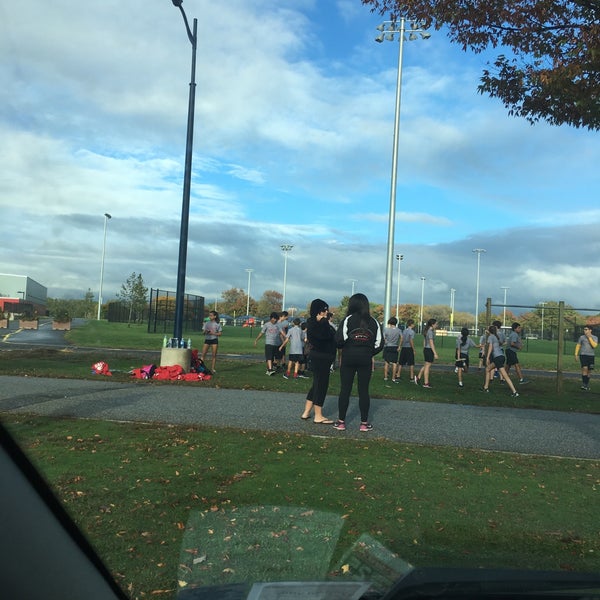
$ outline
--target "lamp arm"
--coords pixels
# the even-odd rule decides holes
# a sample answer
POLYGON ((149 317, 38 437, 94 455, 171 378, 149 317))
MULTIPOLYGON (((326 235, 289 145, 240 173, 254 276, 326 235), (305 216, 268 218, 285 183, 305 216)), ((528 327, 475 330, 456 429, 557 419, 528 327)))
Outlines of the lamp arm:
POLYGON ((196 39, 191 30, 189 24, 186 14, 181 4, 179 4, 178 7, 179 8, 183 18, 187 33, 188 37, 193 48, 197 47, 196 46, 196 39))

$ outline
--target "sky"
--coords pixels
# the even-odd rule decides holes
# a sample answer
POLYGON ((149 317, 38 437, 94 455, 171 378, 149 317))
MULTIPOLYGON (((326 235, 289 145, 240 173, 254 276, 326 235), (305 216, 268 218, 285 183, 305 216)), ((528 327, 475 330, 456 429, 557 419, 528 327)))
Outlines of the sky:
MULTIPOLYGON (((286 271, 285 306, 303 308, 317 296, 334 306, 353 289, 382 304, 384 300, 399 42, 375 43, 376 28, 384 19, 356 0, 227 0, 184 0, 188 20, 198 19, 195 120, 186 291, 204 296, 211 308, 230 287, 248 289, 257 301, 265 290, 282 291, 286 271), (293 245, 286 259, 280 245, 293 245)), ((190 73, 192 50, 180 12, 169 0, 80 3, 71 0, 0 2, 0 272, 28 276, 45 286, 52 298, 82 298, 89 288, 97 300, 104 252, 103 297, 111 300, 131 273, 141 273, 147 287, 176 290, 190 73)), ((450 43, 443 30, 404 44, 397 174, 394 254, 404 255, 392 266, 392 305, 399 303, 449 304, 453 288, 455 310, 473 313, 491 296, 493 303, 525 306, 559 300, 600 313, 600 168, 599 133, 515 119, 499 101, 477 93, 479 78, 494 54, 474 55, 450 43), (477 298, 477 247, 486 250, 479 255, 479 298, 477 298)))

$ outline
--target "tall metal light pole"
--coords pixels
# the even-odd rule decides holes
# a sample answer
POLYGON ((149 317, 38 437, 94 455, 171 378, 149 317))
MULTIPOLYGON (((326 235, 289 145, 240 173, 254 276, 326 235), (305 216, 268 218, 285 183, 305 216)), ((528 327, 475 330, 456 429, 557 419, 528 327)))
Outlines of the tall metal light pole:
POLYGON ((380 43, 385 40, 394 41, 394 35, 398 34, 399 47, 396 92, 392 160, 388 228, 384 307, 384 324, 390 317, 391 306, 394 252, 393 254, 396 211, 396 197, 399 129, 400 117, 402 76, 403 48, 406 33, 410 34, 408 40, 416 40, 419 36, 423 39, 428 39, 431 34, 423 31, 420 22, 414 21, 407 27, 405 17, 401 17, 399 21, 387 21, 377 26, 377 30, 381 32, 374 40, 380 43))
POLYGON ((503 313, 503 327, 506 327, 506 312, 507 294, 507 290, 511 288, 506 286, 502 286, 501 289, 504 290, 504 294, 503 313))
POLYGON ((481 248, 477 248, 472 250, 472 252, 477 253, 477 265, 476 288, 476 293, 475 316, 475 333, 477 336, 478 332, 479 295, 480 271, 480 261, 481 253, 485 253, 487 251, 481 248))
POLYGON ((287 277, 287 263, 288 253, 293 249, 293 245, 284 244, 280 246, 284 254, 284 269, 283 288, 282 307, 282 311, 285 310, 286 289, 287 277))
POLYGON ((195 81, 197 38, 197 18, 193 19, 193 30, 190 29, 187 17, 182 5, 182 0, 172 0, 173 5, 179 8, 183 18, 187 34, 192 47, 191 76, 189 88, 186 147, 181 219, 177 281, 174 326, 174 338, 181 341, 183 334, 184 305, 186 270, 188 238, 192 162, 195 98, 195 91, 196 85, 195 81))
POLYGON ((249 314, 250 293, 251 275, 254 269, 248 268, 246 269, 245 269, 248 274, 247 298, 246 309, 246 316, 250 315, 249 314))
POLYGON ((396 254, 396 258, 398 262, 397 284, 396 305, 396 318, 399 319, 399 307, 400 285, 401 263, 404 258, 402 254, 396 254))
POLYGON ((450 305, 451 309, 450 320, 450 330, 453 331, 454 323, 454 312, 455 298, 455 294, 456 290, 452 287, 450 290, 450 305))
POLYGON ((100 320, 101 316, 101 308, 103 300, 103 290, 104 268, 105 256, 106 244, 107 224, 108 220, 112 218, 109 213, 104 213, 104 223, 103 246, 101 262, 100 278, 99 291, 99 296, 97 312, 97 320, 100 320))
POLYGON ((420 319, 419 332, 422 332, 423 328, 423 321, 424 299, 424 284, 426 279, 423 275, 421 278, 422 285, 421 283, 421 294, 420 315, 420 319))
POLYGON ((354 279, 351 279, 351 296, 353 296, 355 292, 355 284, 356 284, 358 280, 354 279))
POLYGON ((540 303, 542 307, 541 312, 541 338, 543 341, 544 337, 544 308, 546 303, 547 305, 547 302, 540 302, 539 305, 540 303))

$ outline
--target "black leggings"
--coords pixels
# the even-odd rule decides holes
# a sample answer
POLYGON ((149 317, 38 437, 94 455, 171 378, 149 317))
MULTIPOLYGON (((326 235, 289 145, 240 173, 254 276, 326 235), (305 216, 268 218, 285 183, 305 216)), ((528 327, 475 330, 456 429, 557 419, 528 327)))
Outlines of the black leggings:
POLYGON ((347 356, 343 353, 340 370, 341 384, 338 402, 339 420, 345 421, 355 375, 357 375, 357 382, 359 402, 359 408, 362 422, 367 422, 369 413, 370 405, 369 385, 372 373, 372 357, 356 356, 347 356))
POLYGON ((335 357, 330 355, 312 352, 310 356, 311 368, 313 375, 313 383, 307 395, 307 400, 312 401, 314 405, 323 407, 325 399, 327 394, 329 382, 331 365, 335 357))

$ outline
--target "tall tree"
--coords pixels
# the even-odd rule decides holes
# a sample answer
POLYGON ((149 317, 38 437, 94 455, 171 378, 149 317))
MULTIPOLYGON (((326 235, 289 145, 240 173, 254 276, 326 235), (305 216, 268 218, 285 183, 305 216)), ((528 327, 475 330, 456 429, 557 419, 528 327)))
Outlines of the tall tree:
POLYGON ((371 6, 372 11, 395 18, 403 16, 419 21, 438 30, 445 26, 450 40, 461 45, 462 49, 479 53, 489 48, 504 47, 511 55, 499 54, 491 66, 483 71, 478 91, 500 99, 511 115, 524 117, 532 123, 541 119, 555 125, 565 124, 596 130, 600 129, 600 0, 513 0, 509 2, 493 0, 362 0, 363 4, 371 6))
MULTIPOLYGON (((524 330, 536 332, 541 336, 544 329, 544 337, 551 336, 558 323, 558 311, 559 303, 555 301, 546 301, 539 303, 535 309, 521 315, 517 320, 522 323, 524 330)), ((566 304, 564 308, 564 326, 566 331, 575 331, 586 322, 586 317, 578 312, 570 305, 566 304)))
POLYGON ((83 298, 84 299, 61 299, 47 298, 47 306, 50 316, 55 317, 59 310, 63 312, 67 311, 71 318, 79 317, 88 319, 93 317, 95 313, 95 309, 96 305, 94 301, 94 294, 88 287, 88 289, 83 298))
MULTIPOLYGON (((248 298, 245 290, 236 288, 232 288, 223 292, 222 293, 222 300, 220 303, 220 312, 238 316, 246 314, 247 302, 248 298)), ((254 314, 256 303, 251 297, 250 300, 250 314, 254 314)))
POLYGON ((148 289, 144 284, 142 274, 136 274, 134 271, 121 286, 120 292, 116 296, 129 305, 129 313, 128 322, 131 323, 132 319, 137 320, 142 317, 142 313, 148 302, 148 289))
POLYGON ((405 324, 409 319, 413 319, 416 322, 418 322, 420 309, 419 305, 415 304, 400 304, 397 317, 400 323, 405 324))
POLYGON ((272 312, 277 312, 281 311, 283 295, 279 292, 272 290, 266 290, 258 302, 257 308, 258 316, 262 317, 267 316, 272 312))
POLYGON ((83 314, 77 316, 83 316, 88 319, 93 318, 95 305, 94 298, 94 294, 89 287, 81 303, 81 309, 83 314))

